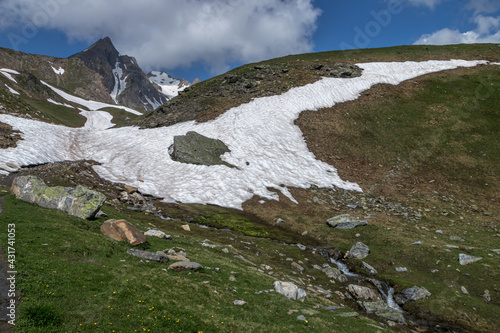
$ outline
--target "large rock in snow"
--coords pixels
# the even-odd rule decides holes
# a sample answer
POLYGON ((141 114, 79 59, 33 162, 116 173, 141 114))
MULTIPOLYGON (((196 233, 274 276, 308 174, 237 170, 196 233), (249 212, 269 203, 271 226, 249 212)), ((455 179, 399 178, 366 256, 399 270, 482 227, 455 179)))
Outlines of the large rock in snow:
POLYGON ((37 204, 45 208, 58 209, 78 217, 88 219, 94 218, 106 199, 105 195, 99 192, 91 190, 86 187, 80 186, 74 187, 64 187, 60 186, 52 187, 48 187, 40 178, 33 176, 20 176, 14 179, 11 189, 11 193, 15 195, 18 199, 37 204))
POLYGON ((224 165, 232 167, 233 166, 223 161, 220 156, 230 151, 228 147, 220 140, 216 139, 212 139, 193 131, 189 131, 183 136, 174 136, 174 144, 170 147, 169 152, 173 160, 180 162, 201 165, 205 165, 209 166, 214 165, 224 165))

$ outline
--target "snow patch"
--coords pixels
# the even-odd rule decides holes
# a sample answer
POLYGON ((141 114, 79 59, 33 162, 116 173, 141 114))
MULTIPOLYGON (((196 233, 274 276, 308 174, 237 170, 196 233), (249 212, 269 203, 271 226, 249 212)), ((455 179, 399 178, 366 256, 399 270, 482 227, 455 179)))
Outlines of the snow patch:
POLYGON ((16 95, 20 95, 20 93, 10 87, 6 84, 5 85, 11 93, 16 95))
POLYGON ((123 75, 123 71, 121 67, 120 68, 120 63, 117 61, 113 70, 113 74, 115 82, 115 84, 113 90, 110 94, 115 103, 118 104, 117 98, 126 88, 126 80, 128 76, 128 75, 124 78, 122 79, 123 75))
POLYGON ((23 140, 19 141, 17 147, 0 150, 0 169, 12 172, 12 165, 23 165, 68 160, 91 159, 102 164, 93 168, 102 176, 109 180, 138 187, 141 192, 161 197, 168 202, 200 203, 217 205, 242 209, 242 203, 257 195, 262 200, 279 200, 278 194, 270 189, 277 189, 294 201, 287 187, 307 188, 314 184, 320 187, 339 187, 347 190, 362 191, 358 184, 340 179, 334 167, 318 160, 309 150, 300 130, 293 122, 301 112, 307 110, 316 110, 358 98, 362 92, 379 83, 397 84, 420 75, 463 66, 472 67, 485 61, 437 61, 393 63, 373 63, 359 64, 364 70, 361 77, 349 79, 324 78, 312 84, 292 89, 281 95, 259 98, 231 109, 216 119, 205 123, 185 122, 168 127, 140 130, 136 127, 105 129, 111 123, 108 115, 84 111, 89 120, 84 128, 74 129, 6 115, 0 115, 0 121, 7 123, 23 133, 23 140), (194 131, 211 138, 223 140, 232 152, 222 155, 223 160, 237 167, 232 169, 221 165, 209 166, 188 164, 172 161, 167 151, 175 135, 183 135, 189 131, 194 131), (39 133, 45 133, 42 141, 39 133))
POLYGON ((81 105, 87 108, 92 111, 96 111, 103 108, 110 107, 115 108, 119 108, 131 113, 138 115, 142 115, 142 113, 138 111, 134 110, 130 108, 118 105, 114 105, 95 101, 88 100, 78 97, 69 94, 65 92, 50 85, 43 81, 40 82, 50 88, 59 95, 68 101, 81 105))
POLYGON ((3 68, 1 70, 0 68, 0 73, 1 73, 5 76, 10 80, 17 84, 17 82, 16 80, 11 74, 19 75, 20 73, 14 70, 3 68))
POLYGON ((173 78, 167 73, 158 71, 151 71, 149 77, 150 81, 160 86, 162 94, 166 96, 169 100, 178 95, 179 91, 183 91, 184 89, 188 87, 187 85, 179 86, 181 84, 181 80, 173 78))
POLYGON ((65 71, 62 67, 60 67, 57 69, 52 66, 51 67, 56 74, 59 75, 63 75, 65 71))
POLYGON ((48 100, 47 98, 47 101, 53 104, 63 106, 70 108, 74 108, 73 106, 65 103, 65 104, 60 103, 53 100, 49 98, 48 100))

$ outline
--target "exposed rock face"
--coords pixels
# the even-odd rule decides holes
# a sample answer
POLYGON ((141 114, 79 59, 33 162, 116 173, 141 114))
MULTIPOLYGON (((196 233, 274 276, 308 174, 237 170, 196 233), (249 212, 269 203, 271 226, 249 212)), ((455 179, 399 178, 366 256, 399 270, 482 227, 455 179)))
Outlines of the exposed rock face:
POLYGON ((375 290, 367 287, 356 285, 350 284, 348 287, 349 292, 357 299, 363 299, 368 300, 377 301, 381 300, 380 294, 375 290))
POLYGON ((275 291, 285 296, 290 299, 295 300, 305 298, 307 294, 305 291, 299 288, 294 284, 290 282, 286 282, 276 281, 274 283, 274 287, 275 291))
POLYGON ((169 259, 165 254, 157 253, 146 251, 135 249, 131 249, 127 250, 127 253, 134 256, 148 260, 162 262, 162 263, 167 262, 168 262, 169 259))
POLYGON ((135 58, 124 55, 120 55, 108 37, 101 39, 85 50, 70 57, 71 58, 80 58, 86 66, 100 74, 104 79, 105 86, 115 103, 132 107, 144 110, 153 110, 162 105, 167 100, 150 81, 146 75, 138 65, 135 58))
POLYGON ((208 138, 194 131, 189 131, 183 136, 174 136, 174 143, 170 150, 172 159, 179 162, 210 166, 213 165, 222 165, 231 166, 231 165, 223 161, 220 156, 230 151, 228 147, 220 140, 208 138))
POLYGON ((48 187, 40 178, 33 176, 20 176, 15 178, 12 184, 11 191, 18 199, 34 203, 46 208, 57 209, 64 211, 70 214, 81 218, 90 219, 95 216, 103 204, 106 198, 104 194, 94 191, 82 186, 78 186, 74 188, 58 186, 54 187, 48 187))
POLYGON ((130 244, 134 246, 146 242, 146 239, 142 232, 139 230, 129 222, 125 220, 116 220, 112 219, 106 221, 100 228, 101 232, 105 235, 115 240, 120 241, 126 241, 130 244))
POLYGON ((427 289, 423 287, 414 286, 412 287, 403 289, 401 292, 394 296, 395 301, 399 304, 402 305, 408 302, 412 301, 416 301, 431 296, 431 294, 427 289))
POLYGON ((369 248, 364 244, 360 242, 358 242, 350 249, 349 254, 349 258, 362 259, 366 258, 370 252, 369 248))
POLYGON ((179 261, 169 266, 168 269, 172 270, 179 271, 189 270, 196 271, 204 267, 200 264, 195 262, 187 261, 179 261))
POLYGON ((396 310, 391 308, 383 301, 378 301, 374 302, 362 302, 362 304, 365 309, 367 313, 373 313, 378 316, 401 324, 406 324, 406 321, 402 313, 396 310))
POLYGON ((364 226, 368 224, 368 222, 363 220, 359 220, 359 218, 353 217, 347 214, 343 214, 331 218, 327 220, 327 225, 334 228, 341 229, 352 229, 359 226, 364 226))

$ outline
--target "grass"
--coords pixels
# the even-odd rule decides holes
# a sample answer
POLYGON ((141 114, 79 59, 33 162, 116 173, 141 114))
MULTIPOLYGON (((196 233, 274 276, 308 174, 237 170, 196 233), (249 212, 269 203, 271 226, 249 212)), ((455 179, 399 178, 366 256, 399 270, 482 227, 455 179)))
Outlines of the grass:
MULTIPOLYGON (((218 237, 213 233, 225 234, 193 226, 194 231, 190 233, 181 231, 179 223, 167 223, 152 217, 126 216, 110 207, 103 207, 110 218, 126 218, 143 230, 147 224, 153 223, 174 236, 173 242, 148 237, 148 246, 152 252, 181 246, 192 260, 204 264, 204 269, 195 273, 165 271, 166 265, 154 262, 142 262, 126 254, 129 244, 109 240, 99 232, 99 227, 103 220, 87 221, 53 210, 49 210, 20 201, 8 195, 0 221, 2 229, 9 223, 16 224, 16 284, 21 296, 15 332, 224 332, 260 331, 264 332, 286 332, 313 329, 319 332, 349 331, 354 332, 377 332, 376 323, 367 318, 337 318, 330 312, 317 308, 318 314, 308 316, 308 323, 296 321, 297 313, 289 315, 288 310, 314 309, 316 302, 327 305, 336 304, 326 299, 311 295, 303 303, 289 300, 275 293, 256 295, 256 291, 271 289, 276 278, 258 272, 248 262, 234 258, 221 249, 226 248, 258 264, 265 259, 278 273, 289 264, 277 252, 304 259, 305 254, 298 249, 258 238, 254 239, 226 231, 227 237, 218 237), (207 248, 199 244, 208 237, 222 243, 223 247, 207 248), (243 307, 233 306, 232 301, 240 298, 248 302, 243 307), (231 275, 236 276, 236 283, 229 280, 231 275)), ((2 248, 7 246, 2 238, 2 248)), ((310 257, 310 261, 322 259, 310 257)))

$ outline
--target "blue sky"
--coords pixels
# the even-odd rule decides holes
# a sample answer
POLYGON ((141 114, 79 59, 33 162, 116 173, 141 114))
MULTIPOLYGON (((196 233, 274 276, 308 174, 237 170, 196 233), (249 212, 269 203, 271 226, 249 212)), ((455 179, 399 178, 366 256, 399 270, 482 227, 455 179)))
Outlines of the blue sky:
POLYGON ((26 52, 61 57, 67 57, 84 49, 100 38, 110 36, 120 53, 135 56, 144 70, 164 70, 176 77, 191 80, 197 77, 205 79, 242 64, 290 54, 336 50, 350 48, 367 48, 414 44, 446 44, 484 42, 500 43, 500 1, 496 0, 145 0, 0 0, 0 46, 26 52))

